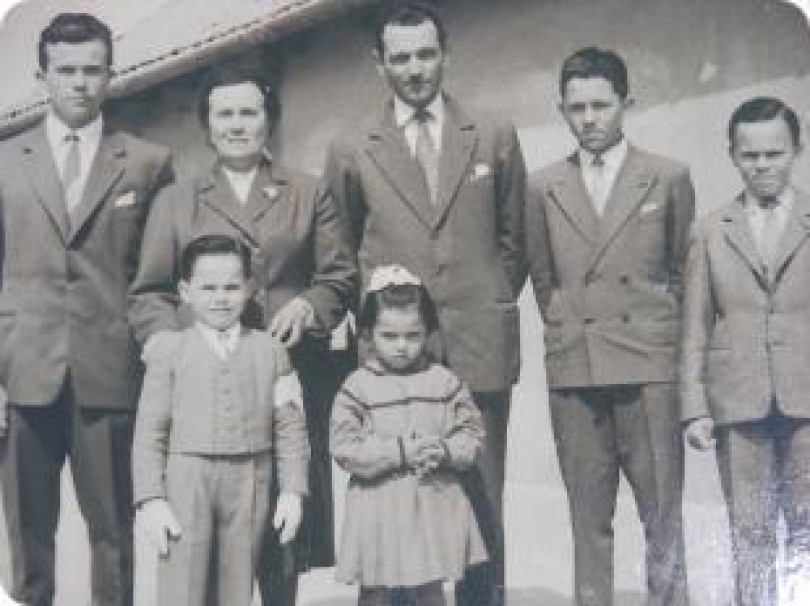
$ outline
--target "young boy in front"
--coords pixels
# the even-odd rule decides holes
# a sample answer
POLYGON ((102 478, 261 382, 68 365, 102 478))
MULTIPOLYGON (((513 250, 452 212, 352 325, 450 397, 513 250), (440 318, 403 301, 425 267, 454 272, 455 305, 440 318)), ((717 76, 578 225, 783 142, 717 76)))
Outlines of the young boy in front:
POLYGON ((250 606, 259 545, 269 526, 272 475, 277 469, 280 491, 272 523, 284 544, 295 537, 301 518, 301 497, 306 492, 309 449, 299 385, 283 347, 268 334, 243 327, 239 319, 251 293, 250 252, 244 244, 227 236, 209 235, 195 239, 182 251, 179 293, 195 318, 193 326, 167 336, 145 352, 146 374, 138 410, 133 449, 133 477, 137 527, 159 550, 158 604, 162 606, 250 606))

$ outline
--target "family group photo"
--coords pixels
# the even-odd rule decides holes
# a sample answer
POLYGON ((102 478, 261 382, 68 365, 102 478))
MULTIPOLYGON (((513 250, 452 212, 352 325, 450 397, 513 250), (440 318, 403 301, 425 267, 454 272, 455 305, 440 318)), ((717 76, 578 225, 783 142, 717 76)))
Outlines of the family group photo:
POLYGON ((0 533, 0 606, 804 606, 810 599, 810 156, 805 150, 810 120, 810 29, 802 3, 768 0, 24 0, 8 8, 0 24, 0 533))

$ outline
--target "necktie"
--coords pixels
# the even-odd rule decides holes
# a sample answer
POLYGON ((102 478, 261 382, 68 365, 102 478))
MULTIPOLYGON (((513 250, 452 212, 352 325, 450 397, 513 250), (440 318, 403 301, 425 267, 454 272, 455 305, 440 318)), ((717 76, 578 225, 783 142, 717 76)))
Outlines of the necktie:
POLYGON ((421 168, 427 186, 431 201, 435 203, 437 198, 439 162, 438 151, 435 143, 428 127, 428 123, 432 120, 432 116, 429 111, 423 108, 417 111, 414 116, 417 126, 417 133, 414 150, 416 159, 421 168))
POLYGON ((609 196, 609 185, 607 181, 606 167, 604 160, 600 154, 595 154, 591 163, 591 186, 589 192, 595 209, 598 215, 602 215, 609 196))
POLYGON ((81 170, 80 138, 74 131, 66 135, 64 140, 68 146, 68 150, 65 157, 61 178, 65 195, 68 213, 71 214, 78 205, 81 198, 81 192, 77 191, 81 170))
POLYGON ((217 342, 219 350, 220 355, 223 360, 227 360, 230 356, 229 342, 228 333, 223 330, 217 330, 217 342))
POLYGON ((762 210, 763 216, 762 232, 760 240, 760 253, 763 262, 769 273, 773 271, 776 260, 782 229, 779 219, 778 208, 778 200, 761 200, 760 205, 762 210))

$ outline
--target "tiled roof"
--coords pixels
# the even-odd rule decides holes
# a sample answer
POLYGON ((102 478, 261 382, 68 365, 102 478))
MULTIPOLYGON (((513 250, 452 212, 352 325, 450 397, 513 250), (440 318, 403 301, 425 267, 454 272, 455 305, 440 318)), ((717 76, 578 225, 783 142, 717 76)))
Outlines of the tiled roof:
MULTIPOLYGON (((121 11, 108 20, 114 33, 116 76, 110 86, 110 97, 121 97, 190 71, 223 54, 239 52, 257 44, 275 39, 304 28, 362 3, 367 0, 149 0, 148 10, 141 6, 130 19, 125 11, 121 11)), ((43 89, 33 76, 35 65, 28 73, 9 74, 18 86, 10 85, 9 78, 2 74, 6 94, 0 94, 0 136, 13 132, 41 116, 48 104, 43 89)), ((29 0, 30 5, 39 4, 41 9, 52 9, 44 20, 40 9, 38 18, 28 18, 26 25, 33 31, 11 51, 33 55, 39 30, 57 10, 80 10, 87 3, 89 11, 105 17, 104 10, 93 11, 93 1, 63 3, 64 9, 47 0, 29 0), (19 46, 23 43, 30 45, 22 50, 19 46)), ((104 1, 95 0, 95 4, 103 9, 104 1)))

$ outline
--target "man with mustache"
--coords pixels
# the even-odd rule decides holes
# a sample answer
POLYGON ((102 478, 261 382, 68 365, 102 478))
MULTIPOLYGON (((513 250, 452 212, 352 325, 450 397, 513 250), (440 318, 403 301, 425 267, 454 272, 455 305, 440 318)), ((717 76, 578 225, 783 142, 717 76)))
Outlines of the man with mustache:
POLYGON ((502 509, 506 438, 511 388, 518 376, 520 346, 516 298, 525 280, 522 227, 526 168, 513 126, 487 116, 472 118, 441 88, 447 56, 445 28, 434 11, 423 4, 398 5, 384 13, 378 24, 376 55, 379 70, 393 93, 381 112, 331 148, 325 175, 338 206, 345 214, 359 259, 364 284, 377 265, 402 264, 421 278, 437 307, 440 328, 432 350, 437 359, 448 364, 470 387, 485 422, 486 438, 478 467, 464 480, 490 553, 490 563, 472 569, 456 587, 457 604, 502 604, 504 583, 502 509))
POLYGON ((575 599, 578 606, 613 604, 613 518, 620 475, 623 471, 633 491, 647 542, 648 605, 684 605, 687 601, 681 509, 683 457, 676 378, 682 276, 688 231, 694 214, 694 192, 687 168, 629 145, 623 134, 624 111, 631 106, 625 62, 613 52, 586 47, 567 58, 562 66, 560 84, 562 114, 580 146, 571 156, 538 172, 530 181, 533 194, 526 203, 527 254, 535 293, 545 324, 546 362, 551 420, 563 479, 568 493, 575 552, 575 599))

